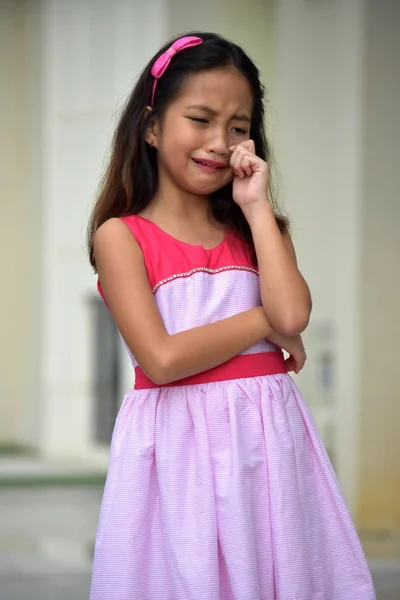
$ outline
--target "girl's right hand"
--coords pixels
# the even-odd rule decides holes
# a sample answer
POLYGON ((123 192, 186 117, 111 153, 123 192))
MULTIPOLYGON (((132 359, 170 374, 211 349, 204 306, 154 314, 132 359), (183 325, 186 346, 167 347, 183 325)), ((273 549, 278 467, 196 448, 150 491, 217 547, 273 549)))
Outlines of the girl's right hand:
POLYGON ((301 336, 299 335, 291 337, 286 337, 275 332, 267 338, 268 340, 285 351, 289 354, 289 358, 285 360, 288 373, 289 372, 293 372, 297 374, 303 369, 307 358, 301 336))

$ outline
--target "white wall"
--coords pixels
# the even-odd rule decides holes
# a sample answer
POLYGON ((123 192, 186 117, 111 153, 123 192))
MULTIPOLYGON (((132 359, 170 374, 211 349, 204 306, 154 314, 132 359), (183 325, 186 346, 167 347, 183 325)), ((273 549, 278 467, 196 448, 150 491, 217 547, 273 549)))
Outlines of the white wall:
POLYGON ((400 3, 395 0, 382 0, 378 3, 368 0, 366 69, 363 165, 364 182, 363 191, 364 202, 362 244, 362 299, 360 307, 362 323, 362 359, 361 364, 363 409, 360 418, 361 437, 360 442, 361 457, 360 464, 360 520, 364 527, 383 529, 387 528, 400 529, 400 438, 399 434, 400 412, 399 390, 400 288, 400 190, 399 186, 400 138, 400 3))
POLYGON ((167 5, 166 20, 167 38, 171 38, 180 34, 192 31, 208 31, 212 30, 212 14, 213 0, 205 0, 201 2, 182 0, 168 0, 167 5))
POLYGON ((2 63, 0 104, 1 120, 0 144, 2 161, 1 178, 0 231, 0 271, 1 275, 0 318, 1 341, 0 352, 1 375, 0 380, 0 444, 11 443, 34 444, 38 438, 39 369, 40 295, 40 180, 38 176, 40 161, 40 67, 38 56, 38 41, 40 37, 40 11, 33 8, 27 0, 12 2, 0 0, 0 54, 3 59, 2 63))
POLYGON ((115 111, 145 63, 164 40, 164 2, 160 0, 144 3, 124 0, 114 3, 107 0, 45 0, 43 13, 44 111, 44 155, 42 175, 44 184, 43 228, 44 232, 43 263, 43 318, 42 409, 43 424, 41 442, 42 450, 51 455, 70 455, 83 456, 92 450, 90 375, 91 366, 88 300, 95 293, 95 278, 91 274, 85 254, 85 229, 112 131, 115 111))
POLYGON ((358 322, 360 262, 361 169, 363 69, 362 60, 364 49, 364 0, 324 2, 291 1, 276 2, 276 58, 274 91, 276 152, 281 175, 285 203, 294 222, 293 233, 301 267, 311 287, 314 303, 312 323, 305 337, 310 356, 310 366, 303 379, 307 398, 315 411, 324 414, 324 408, 319 406, 318 388, 313 367, 316 346, 333 346, 335 353, 335 384, 333 397, 336 404, 329 418, 336 420, 336 467, 350 507, 354 509, 356 500, 357 448, 359 326, 358 322), (318 341, 327 326, 332 331, 326 340, 318 341))

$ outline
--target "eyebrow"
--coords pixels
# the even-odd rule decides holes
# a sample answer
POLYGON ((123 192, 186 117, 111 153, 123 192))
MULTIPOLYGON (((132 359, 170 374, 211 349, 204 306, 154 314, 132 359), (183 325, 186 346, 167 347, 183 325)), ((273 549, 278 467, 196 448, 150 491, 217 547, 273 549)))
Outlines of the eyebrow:
MULTIPOLYGON (((203 105, 191 105, 185 108, 190 109, 195 109, 203 111, 213 116, 217 115, 217 111, 214 110, 207 106, 203 105)), ((251 119, 248 115, 244 114, 236 114, 232 116, 232 120, 236 120, 243 121, 250 123, 251 119)))

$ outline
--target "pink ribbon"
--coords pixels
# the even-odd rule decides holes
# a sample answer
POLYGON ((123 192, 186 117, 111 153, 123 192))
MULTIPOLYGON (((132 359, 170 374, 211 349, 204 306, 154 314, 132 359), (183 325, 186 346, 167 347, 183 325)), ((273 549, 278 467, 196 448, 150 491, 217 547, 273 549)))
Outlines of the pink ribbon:
POLYGON ((153 107, 156 88, 158 79, 160 79, 165 72, 174 56, 183 50, 200 44, 204 41, 201 38, 193 36, 184 36, 173 43, 153 64, 151 68, 151 74, 154 78, 151 100, 151 105, 153 107))

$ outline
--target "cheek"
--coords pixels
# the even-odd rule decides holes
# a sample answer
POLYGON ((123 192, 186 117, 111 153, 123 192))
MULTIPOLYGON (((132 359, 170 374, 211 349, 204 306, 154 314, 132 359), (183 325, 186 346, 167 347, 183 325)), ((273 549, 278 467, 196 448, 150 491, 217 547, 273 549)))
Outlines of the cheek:
POLYGON ((203 143, 203 136, 199 135, 199 133, 195 131, 186 129, 185 131, 181 131, 179 137, 177 137, 177 144, 181 147, 183 151, 190 152, 194 150, 202 147, 203 143))
POLYGON ((168 146, 175 149, 189 152, 202 146, 204 142, 204 133, 199 129, 194 128, 191 123, 183 122, 182 121, 169 131, 165 138, 168 142, 168 146))

